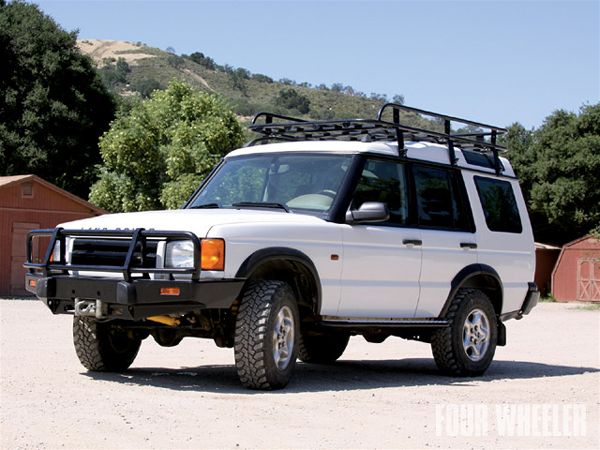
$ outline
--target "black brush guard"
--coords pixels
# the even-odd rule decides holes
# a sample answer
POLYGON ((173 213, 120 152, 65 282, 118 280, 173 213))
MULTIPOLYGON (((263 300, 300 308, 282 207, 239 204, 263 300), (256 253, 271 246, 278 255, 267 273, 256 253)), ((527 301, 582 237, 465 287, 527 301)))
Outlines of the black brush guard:
POLYGON ((27 261, 23 266, 28 269, 25 279, 25 288, 45 303, 54 314, 73 313, 77 301, 98 302, 97 318, 137 320, 154 315, 191 312, 207 308, 228 309, 238 296, 244 284, 245 279, 200 279, 200 239, 190 232, 147 230, 142 229, 128 230, 68 230, 57 228, 30 231, 27 240, 27 261), (125 248, 123 263, 114 265, 67 264, 65 256, 67 238, 84 239, 113 240, 125 248), (144 267, 148 242, 167 241, 189 240, 193 243, 194 251, 193 268, 168 268, 144 267), (33 240, 37 237, 49 237, 49 244, 40 262, 33 262, 33 240), (122 278, 112 278, 78 274, 78 272, 104 272, 121 274, 122 278), (60 247, 58 262, 52 259, 57 243, 60 247), (174 275, 190 275, 184 279, 176 279, 174 275))

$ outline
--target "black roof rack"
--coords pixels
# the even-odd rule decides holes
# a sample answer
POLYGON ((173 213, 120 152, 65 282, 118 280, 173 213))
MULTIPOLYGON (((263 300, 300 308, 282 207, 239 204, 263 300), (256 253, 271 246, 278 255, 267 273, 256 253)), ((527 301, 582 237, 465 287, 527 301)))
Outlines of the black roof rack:
POLYGON ((275 141, 327 140, 374 141, 397 141, 399 157, 406 157, 405 140, 434 142, 447 144, 450 164, 455 165, 456 159, 454 147, 492 153, 495 171, 499 175, 503 169, 499 159, 499 152, 507 150, 496 142, 499 135, 506 133, 506 129, 495 126, 393 103, 386 103, 380 109, 375 119, 340 119, 311 121, 267 112, 261 112, 256 114, 249 129, 262 136, 248 143, 249 146, 275 141), (401 112, 406 118, 412 116, 428 116, 426 123, 440 128, 444 131, 410 125, 401 121, 401 112), (457 126, 467 128, 464 132, 459 129, 455 132, 451 131, 457 126))

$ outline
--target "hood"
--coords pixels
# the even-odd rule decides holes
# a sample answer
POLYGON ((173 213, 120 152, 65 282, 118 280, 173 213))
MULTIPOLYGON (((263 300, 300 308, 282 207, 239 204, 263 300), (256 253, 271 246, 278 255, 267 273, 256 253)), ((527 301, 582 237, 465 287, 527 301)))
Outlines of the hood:
POLYGON ((189 231, 194 233, 199 237, 205 237, 210 229, 217 225, 257 223, 304 223, 308 224, 323 223, 323 220, 313 216, 283 212, 275 210, 229 209, 182 209, 178 210, 151 211, 131 213, 110 214, 64 223, 57 226, 67 229, 97 229, 101 230, 130 229, 142 228, 147 229, 177 231, 189 231))

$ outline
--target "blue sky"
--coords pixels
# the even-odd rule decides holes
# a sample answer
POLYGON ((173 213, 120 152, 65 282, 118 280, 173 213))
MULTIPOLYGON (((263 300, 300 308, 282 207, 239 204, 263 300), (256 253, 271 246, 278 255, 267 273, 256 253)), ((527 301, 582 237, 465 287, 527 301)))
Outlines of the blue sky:
POLYGON ((600 0, 576 1, 501 0, 395 1, 163 1, 141 0, 120 1, 52 0, 35 2, 67 31, 78 29, 80 38, 127 40, 161 48, 173 47, 179 54, 200 51, 222 64, 228 64, 279 79, 285 77, 314 84, 339 82, 366 93, 404 94, 406 104, 503 126, 517 121, 529 128, 539 126, 547 115, 558 108, 576 111, 584 104, 600 102, 600 0))

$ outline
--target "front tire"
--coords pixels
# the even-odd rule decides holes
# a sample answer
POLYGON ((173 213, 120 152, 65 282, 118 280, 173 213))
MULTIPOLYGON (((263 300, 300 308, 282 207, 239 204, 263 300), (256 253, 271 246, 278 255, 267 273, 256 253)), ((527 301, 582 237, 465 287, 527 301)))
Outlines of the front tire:
POLYGON ((284 282, 259 280, 250 284, 245 291, 239 307, 236 323, 234 345, 235 361, 238 375, 242 384, 251 389, 270 390, 284 388, 291 378, 295 365, 298 351, 299 329, 299 314, 294 294, 289 285, 284 282))
POLYGON ((109 322, 99 322, 91 317, 82 317, 74 316, 73 321, 73 340, 76 353, 82 365, 87 369, 92 371, 120 372, 125 370, 131 365, 138 353, 141 343, 141 339, 130 331, 120 328, 109 322))
POLYGON ((460 289, 453 300, 446 317, 449 322, 449 327, 434 332, 431 341, 432 352, 438 368, 445 373, 452 376, 477 376, 482 374, 487 370, 493 359, 497 342, 497 320, 495 311, 491 302, 485 293, 476 289, 460 289))

